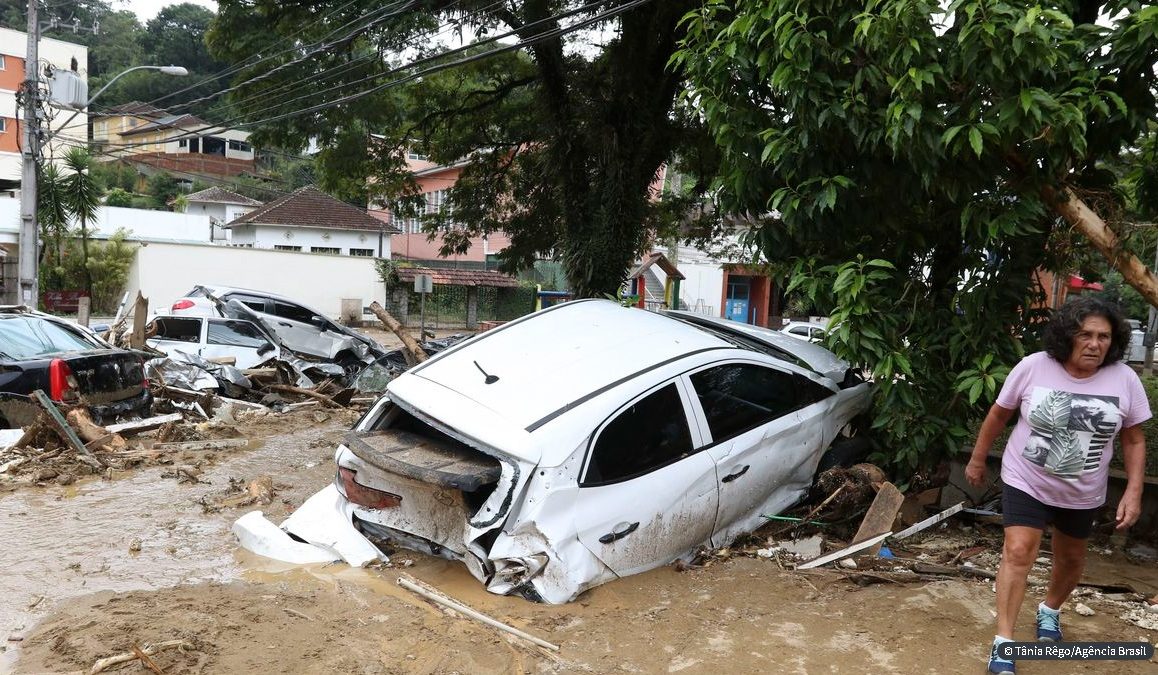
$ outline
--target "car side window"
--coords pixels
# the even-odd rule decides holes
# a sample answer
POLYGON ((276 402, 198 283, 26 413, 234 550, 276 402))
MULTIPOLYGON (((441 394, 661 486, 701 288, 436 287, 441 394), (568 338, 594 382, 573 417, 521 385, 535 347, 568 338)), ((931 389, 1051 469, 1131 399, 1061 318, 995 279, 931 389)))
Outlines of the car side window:
POLYGON ((789 328, 789 332, 793 334, 807 336, 808 334, 808 328, 801 326, 797 326, 790 329, 789 328))
POLYGON ((299 306, 287 303, 274 301, 274 315, 303 323, 310 323, 314 316, 314 313, 299 306))
POLYGON ((250 308, 258 312, 266 312, 266 303, 263 298, 236 293, 223 296, 222 300, 226 302, 232 300, 236 300, 250 308))
POLYGON ((226 320, 210 320, 207 332, 207 343, 213 345, 235 346, 259 349, 269 343, 263 334, 254 326, 250 323, 242 321, 226 320))
POLYGON ((589 486, 613 483, 641 475, 667 465, 692 453, 693 445, 683 403, 675 383, 671 383, 629 405, 604 427, 592 446, 589 463, 580 485, 589 486))
POLYGON ((196 343, 200 341, 201 331, 201 320, 190 318, 175 318, 167 317, 156 319, 156 338, 166 340, 196 343))
POLYGON ((825 330, 817 328, 812 328, 812 338, 816 340, 823 340, 825 337, 825 330))
POLYGON ((693 373, 690 378, 704 412, 714 442, 725 440, 789 413, 817 400, 816 392, 808 386, 823 388, 795 375, 756 364, 725 364, 693 373))

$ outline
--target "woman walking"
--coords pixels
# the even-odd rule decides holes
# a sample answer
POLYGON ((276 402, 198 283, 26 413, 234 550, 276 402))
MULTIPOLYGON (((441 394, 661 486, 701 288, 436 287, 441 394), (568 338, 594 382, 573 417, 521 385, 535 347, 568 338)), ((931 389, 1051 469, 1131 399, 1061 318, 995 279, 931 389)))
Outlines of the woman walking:
POLYGON ((1046 594, 1036 613, 1037 640, 1061 641, 1060 609, 1080 580, 1084 568, 1088 538, 1096 515, 1106 500, 1109 466, 1115 437, 1120 437, 1128 484, 1115 512, 1117 530, 1132 526, 1140 515, 1146 449, 1140 424, 1151 417, 1150 406, 1138 375, 1122 361, 1129 343, 1130 329, 1116 306, 1099 298, 1085 297, 1071 301, 1056 312, 1044 331, 1044 351, 1025 356, 1011 371, 981 427, 965 475, 975 487, 985 483, 986 458, 994 440, 1016 412, 1021 412, 1002 457, 1004 544, 997 580, 997 629, 989 660, 990 673, 1015 673, 1014 661, 1000 653, 1000 644, 1013 640, 1015 622, 1024 598, 1028 573, 1034 564, 1045 528, 1052 525, 1052 570, 1046 594))

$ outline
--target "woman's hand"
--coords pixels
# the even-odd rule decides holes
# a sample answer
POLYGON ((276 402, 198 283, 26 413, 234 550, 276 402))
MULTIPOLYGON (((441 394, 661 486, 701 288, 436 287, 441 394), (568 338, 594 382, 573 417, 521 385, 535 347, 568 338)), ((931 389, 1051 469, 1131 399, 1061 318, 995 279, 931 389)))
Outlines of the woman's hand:
POLYGON ((984 487, 987 471, 986 463, 983 458, 981 460, 971 459, 965 469, 965 475, 968 482, 975 487, 984 487))

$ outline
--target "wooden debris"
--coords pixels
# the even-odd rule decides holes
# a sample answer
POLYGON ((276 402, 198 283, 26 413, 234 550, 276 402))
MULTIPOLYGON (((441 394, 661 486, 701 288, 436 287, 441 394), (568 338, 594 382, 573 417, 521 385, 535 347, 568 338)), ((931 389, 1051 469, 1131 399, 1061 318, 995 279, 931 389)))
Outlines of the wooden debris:
POLYGON ((413 366, 426 360, 428 356, 419 344, 394 317, 393 317, 375 300, 370 306, 371 311, 386 327, 397 335, 403 343, 403 353, 408 365, 413 366))
POLYGON ((147 446, 152 450, 185 450, 189 451, 208 450, 217 450, 237 448, 246 446, 250 442, 246 438, 234 438, 232 439, 224 439, 178 442, 157 442, 147 446))
POLYGON ((76 408, 66 413, 66 420, 76 431, 80 438, 86 441, 86 448, 100 449, 109 453, 117 453, 122 452, 127 448, 127 444, 123 437, 110 431, 94 422, 86 408, 76 408))
MULTIPOLYGON (((186 640, 172 640, 153 644, 144 644, 138 651, 148 657, 169 649, 175 648, 181 651, 194 649, 194 645, 186 640)), ((95 675, 115 665, 140 659, 137 653, 131 651, 98 660, 89 670, 89 675, 95 675)))
POLYGON ((109 425, 104 428, 110 432, 119 434, 128 432, 133 433, 138 433, 151 430, 156 429, 168 423, 174 423, 183 421, 183 417, 179 412, 166 415, 156 416, 140 420, 109 425))
POLYGON ((327 407, 345 407, 338 403, 332 398, 316 391, 288 385, 275 384, 267 387, 272 391, 295 394, 309 397, 317 400, 327 407))
POLYGON ((133 316, 133 326, 129 338, 129 347, 133 349, 141 349, 145 347, 145 327, 147 322, 148 306, 148 299, 144 297, 139 290, 134 303, 133 316))
POLYGON ((146 667, 157 675, 164 675, 162 670, 152 661, 148 654, 144 653, 141 648, 134 644, 135 645, 131 645, 131 649, 134 654, 142 663, 146 667))
POLYGON ((397 584, 434 602, 449 608, 475 620, 497 629, 514 635, 546 649, 558 652, 560 647, 506 624, 464 605, 433 589, 428 589, 410 579, 399 577, 397 584))
POLYGON ((910 566, 913 571, 919 574, 928 574, 958 576, 969 576, 995 580, 996 576, 994 572, 969 565, 958 565, 952 566, 935 564, 923 561, 913 561, 910 566))
MULTIPOLYGON (((864 517, 852 542, 856 544, 883 533, 890 533, 905 496, 891 483, 886 481, 882 485, 864 517)), ((880 552, 881 544, 879 543, 865 550, 865 554, 875 556, 880 552)))
POLYGON ((872 538, 818 558, 798 566, 796 569, 811 569, 851 555, 871 547, 882 542, 890 536, 890 533, 885 533, 872 538))
POLYGON ((302 612, 295 610, 291 608, 282 608, 287 613, 305 620, 313 622, 315 620, 308 615, 302 612))
POLYGON ((62 439, 76 451, 79 459, 99 470, 104 470, 104 465, 89 450, 77 435, 56 406, 42 390, 33 391, 33 397, 48 414, 47 420, 50 426, 55 429, 62 439))

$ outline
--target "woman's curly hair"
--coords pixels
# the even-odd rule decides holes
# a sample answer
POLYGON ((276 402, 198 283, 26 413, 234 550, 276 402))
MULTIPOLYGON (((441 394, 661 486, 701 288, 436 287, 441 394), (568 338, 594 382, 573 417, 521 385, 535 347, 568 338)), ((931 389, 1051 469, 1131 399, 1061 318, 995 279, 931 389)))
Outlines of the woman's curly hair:
POLYGON ((1043 332, 1043 346, 1048 355, 1061 363, 1065 363, 1073 352, 1073 342, 1085 319, 1091 316, 1101 316, 1109 321, 1112 331, 1111 343, 1105 358, 1099 368, 1122 361, 1130 343, 1131 329, 1119 307, 1112 302, 1093 296, 1084 296, 1069 301, 1054 313, 1043 332))

